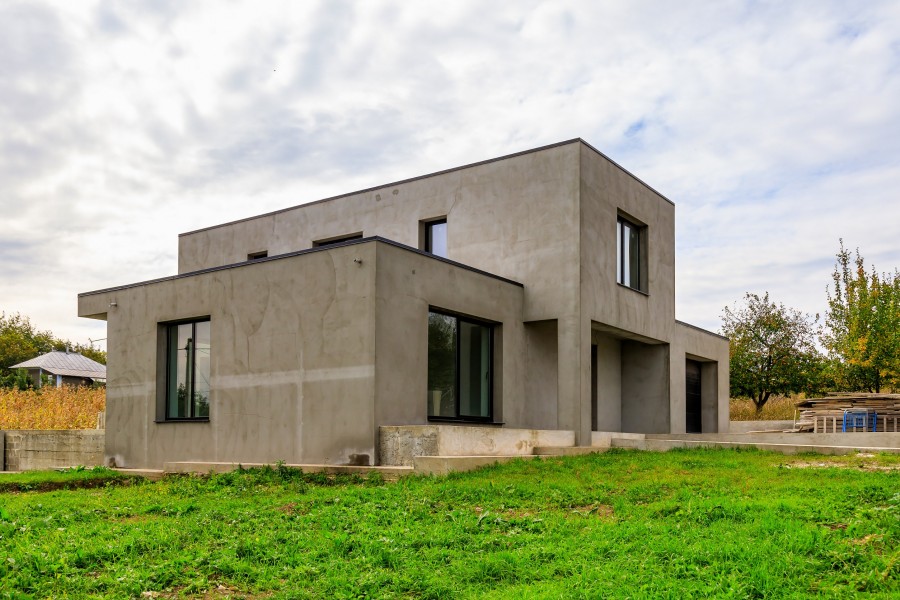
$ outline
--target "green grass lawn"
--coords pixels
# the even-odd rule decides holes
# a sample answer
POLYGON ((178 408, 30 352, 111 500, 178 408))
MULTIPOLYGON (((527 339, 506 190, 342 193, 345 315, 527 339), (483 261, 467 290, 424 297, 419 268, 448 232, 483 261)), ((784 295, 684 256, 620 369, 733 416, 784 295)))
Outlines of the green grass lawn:
POLYGON ((754 451, 696 449, 663 453, 618 451, 597 455, 515 463, 443 478, 409 478, 387 485, 375 479, 334 479, 277 468, 198 478, 176 477, 153 483, 74 490, 7 492, 0 495, 0 598, 88 597, 435 598, 673 598, 900 597, 900 456, 791 457, 754 451))

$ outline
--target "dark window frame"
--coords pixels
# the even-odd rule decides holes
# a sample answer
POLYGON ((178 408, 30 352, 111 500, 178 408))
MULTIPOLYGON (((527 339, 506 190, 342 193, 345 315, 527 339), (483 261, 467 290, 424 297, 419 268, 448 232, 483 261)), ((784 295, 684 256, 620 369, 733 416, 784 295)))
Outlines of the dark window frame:
POLYGON ((347 234, 335 237, 313 241, 312 246, 315 248, 332 246, 346 242, 362 239, 364 234, 361 232, 351 234, 347 234))
MULTIPOLYGON (((157 419, 157 422, 209 422, 210 415, 195 415, 195 403, 192 401, 193 397, 197 366, 196 355, 192 356, 189 380, 189 385, 186 390, 186 396, 192 400, 188 404, 190 415, 186 417, 170 416, 170 397, 169 397, 171 378, 170 351, 171 337, 174 331, 177 336, 177 328, 182 325, 188 324, 192 325, 193 338, 196 339, 196 327, 198 323, 211 323, 211 318, 207 316, 160 323, 164 331, 162 336, 163 346, 163 362, 162 366, 165 374, 163 378, 164 383, 163 392, 161 396, 162 405, 161 414, 162 419, 157 419)), ((207 397, 207 413, 211 407, 211 403, 207 397)))
POLYGON ((434 307, 429 307, 428 312, 456 319, 455 336, 455 362, 454 366, 455 416, 429 415, 426 403, 426 414, 428 422, 494 423, 495 407, 494 403, 495 373, 495 367, 496 323, 448 311, 434 307), (487 328, 489 332, 488 357, 487 365, 489 370, 488 387, 488 415, 482 416, 460 415, 460 358, 461 354, 460 345, 461 329, 460 324, 463 322, 487 328))
POLYGON ((446 246, 447 242, 446 233, 446 227, 448 223, 446 216, 439 218, 427 220, 422 222, 423 231, 422 236, 422 242, 421 249, 427 253, 446 258, 446 246), (434 243, 433 228, 439 225, 445 225, 445 235, 444 239, 445 249, 445 255, 437 254, 433 251, 434 247, 434 243))
POLYGON ((260 251, 256 252, 248 253, 247 257, 247 261, 251 261, 263 259, 268 257, 268 253, 265 249, 264 251, 260 251))
POLYGON ((620 214, 617 217, 616 229, 616 280, 619 285, 644 294, 648 294, 647 226, 620 214), (630 246, 630 237, 625 235, 626 227, 637 234, 636 249, 638 253, 637 261, 629 261, 632 250, 630 246), (632 272, 630 262, 635 264, 638 273, 632 272), (629 282, 625 283, 625 275, 627 271, 629 275, 629 282))

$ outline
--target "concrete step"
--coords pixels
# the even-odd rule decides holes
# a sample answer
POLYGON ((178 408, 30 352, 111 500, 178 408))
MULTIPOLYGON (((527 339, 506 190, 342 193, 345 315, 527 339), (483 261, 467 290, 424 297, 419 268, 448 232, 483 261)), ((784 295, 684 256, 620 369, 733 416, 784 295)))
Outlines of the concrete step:
MULTIPOLYGON (((413 474, 413 468, 406 466, 360 466, 313 464, 284 464, 285 467, 299 469, 306 473, 324 473, 333 475, 340 474, 356 474, 365 476, 372 472, 379 472, 386 481, 394 481, 405 475, 413 474)), ((267 463, 244 463, 240 464, 220 462, 169 462, 164 464, 164 472, 169 473, 189 473, 204 474, 212 472, 221 473, 233 471, 240 467, 247 469, 267 466, 267 463)))
POLYGON ((149 480, 156 481, 162 479, 165 475, 165 471, 161 470, 147 469, 114 468, 113 470, 119 473, 141 477, 149 480))
POLYGON ((582 446, 543 446, 543 447, 533 447, 533 454, 540 456, 574 456, 605 452, 609 449, 604 447, 582 446))

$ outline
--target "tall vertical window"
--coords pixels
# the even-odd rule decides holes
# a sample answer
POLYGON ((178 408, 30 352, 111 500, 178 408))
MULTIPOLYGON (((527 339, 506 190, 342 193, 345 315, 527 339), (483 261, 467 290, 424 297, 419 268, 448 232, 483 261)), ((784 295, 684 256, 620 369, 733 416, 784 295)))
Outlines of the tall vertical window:
POLYGON ((210 321, 199 321, 167 325, 167 352, 166 419, 207 419, 209 415, 210 373, 210 321))
POLYGON ((617 223, 617 282, 634 289, 646 292, 647 288, 645 253, 644 245, 646 228, 619 217, 617 223))
POLYGON ((492 376, 493 326, 433 311, 428 316, 428 416, 432 418, 470 420, 490 420, 492 416, 492 376))
POLYGON ((425 223, 425 237, 424 250, 434 255, 447 258, 447 223, 446 219, 442 219, 425 223))

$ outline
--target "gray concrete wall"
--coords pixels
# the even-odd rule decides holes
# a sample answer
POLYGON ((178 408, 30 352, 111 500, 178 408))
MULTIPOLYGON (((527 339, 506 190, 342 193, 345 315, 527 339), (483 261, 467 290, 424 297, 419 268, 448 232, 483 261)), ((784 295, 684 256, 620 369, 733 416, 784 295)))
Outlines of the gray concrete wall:
POLYGON ((653 345, 627 340, 622 342, 622 431, 636 433, 662 433, 670 431, 669 394, 669 346, 661 344, 653 345))
POLYGON ((759 420, 757 421, 730 421, 729 426, 729 433, 743 433, 765 431, 773 431, 777 430, 781 431, 791 429, 794 425, 794 420, 781 420, 777 421, 771 420, 759 420))
MULTIPOLYGON (((619 351, 619 382, 614 374, 615 351, 609 344, 602 373, 603 423, 641 432, 683 428, 684 401, 674 366, 696 344, 702 357, 705 342, 678 341, 674 316, 674 207, 670 202, 588 146, 577 140, 497 160, 392 184, 186 234, 179 237, 179 273, 243 263, 251 252, 267 251, 270 257, 311 248, 314 241, 359 233, 419 246, 422 221, 446 217, 449 259, 525 284, 516 292, 413 253, 384 260, 375 246, 350 245, 282 259, 268 260, 81 297, 79 314, 109 319, 109 430, 106 453, 126 466, 157 466, 164 461, 343 462, 353 455, 378 455, 373 433, 380 423, 422 423, 426 329, 423 317, 430 305, 498 322, 497 343, 502 349, 495 367, 495 417, 514 427, 551 427, 574 431, 578 444, 590 444, 592 396, 591 344, 595 330, 609 332, 622 348, 636 338, 648 346, 619 351), (214 364, 216 417, 208 423, 154 423, 158 374, 146 365, 158 365, 159 322, 210 315, 218 354, 214 364), (616 284, 616 217, 620 213, 647 226, 648 286, 645 294, 616 284), (531 364, 543 383, 525 389, 531 364), (549 329, 523 323, 554 322, 555 341, 549 329)), ((706 379, 708 388, 727 388, 727 372, 720 367, 706 379)), ((727 409, 714 417, 718 430, 727 429, 727 409)))
POLYGON ((558 383, 557 379, 558 351, 558 330, 556 320, 525 323, 525 354, 526 360, 524 393, 525 399, 521 416, 518 420, 521 427, 540 429, 555 429, 558 424, 558 383))
POLYGON ((0 449, 3 449, 4 467, 6 471, 22 471, 84 466, 89 467, 103 464, 104 430, 11 430, 0 433, 0 439, 5 438, 5 444, 0 440, 0 449))
POLYGON ((554 318, 561 312, 575 312, 578 281, 578 245, 571 242, 577 239, 580 143, 571 143, 469 167, 405 181, 186 234, 179 236, 179 273, 183 273, 245 261, 249 252, 267 249, 269 256, 311 248, 314 241, 362 231, 363 237, 378 236, 418 248, 421 221, 443 217, 447 218, 448 258, 524 283, 528 294, 525 321, 554 318))
POLYGON ((712 333, 677 321, 670 356, 672 433, 682 433, 686 431, 685 413, 686 399, 685 365, 687 358, 701 362, 701 399, 702 427, 704 433, 729 432, 729 345, 727 339, 712 333))
POLYGON ((470 316, 493 323, 495 340, 493 374, 494 420, 517 428, 528 416, 524 409, 525 345, 522 318, 524 295, 522 287, 388 244, 378 244, 376 298, 373 315, 375 326, 375 425, 411 425, 427 423, 428 313, 430 308, 470 316))
POLYGON ((532 456, 535 447, 572 447, 575 437, 574 431, 503 428, 483 426, 426 425, 422 426, 381 426, 379 441, 384 465, 414 465, 413 458, 419 456, 532 456))
POLYGON ((581 285, 581 309, 586 317, 596 323, 609 326, 658 341, 668 342, 672 340, 675 324, 675 208, 673 204, 591 148, 582 145, 580 155, 581 187, 580 269, 581 285), (616 225, 619 214, 646 225, 647 244, 648 286, 645 294, 621 285, 616 282, 616 225))
POLYGON ((120 467, 161 468, 164 462, 298 462, 347 463, 353 454, 375 456, 374 363, 375 242, 329 249, 122 289, 79 297, 80 315, 106 313, 108 334, 108 364, 106 457, 120 467), (212 350, 209 422, 156 422, 157 410, 160 322, 210 316, 212 350))
POLYGON ((383 423, 426 423, 427 311, 433 306, 495 322, 502 341, 495 368, 495 406, 501 415, 506 407, 513 422, 522 415, 524 363, 521 286, 384 242, 367 241, 100 293, 80 296, 81 315, 106 314, 108 322, 107 458, 124 467, 159 468, 166 462, 270 462, 344 464, 377 460, 377 425, 383 423), (212 361, 209 422, 158 422, 159 391, 164 380, 161 322, 210 316, 212 361))
POLYGON ((597 431, 622 431, 622 367, 621 340, 600 332, 593 332, 593 341, 597 346, 597 371, 595 375, 597 379, 597 431))

